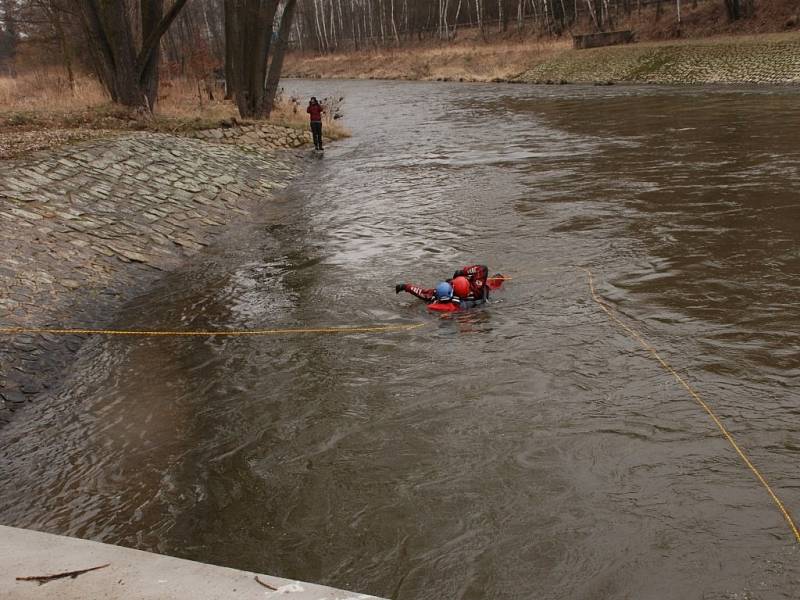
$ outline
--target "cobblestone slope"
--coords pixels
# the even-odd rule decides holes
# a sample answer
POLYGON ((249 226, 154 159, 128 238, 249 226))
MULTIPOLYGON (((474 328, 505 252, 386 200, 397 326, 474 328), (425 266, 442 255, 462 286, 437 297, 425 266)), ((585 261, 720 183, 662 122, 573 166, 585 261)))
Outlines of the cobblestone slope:
POLYGON ((776 40, 762 40, 751 38, 715 43, 703 42, 617 46, 584 50, 565 50, 519 76, 516 81, 534 83, 557 83, 618 82, 671 84, 738 83, 800 84, 800 35, 776 40))
MULTIPOLYGON (((250 214, 253 207, 268 200, 300 170, 300 162, 291 153, 265 151, 261 142, 243 149, 238 146, 159 134, 143 133, 86 142, 37 156, 0 163, 0 327, 29 326, 85 327, 98 325, 132 294, 133 288, 178 265, 186 257, 202 249, 224 225, 250 214)), ((0 339, 0 424, 9 418, 10 411, 52 383, 68 359, 81 342, 77 336, 24 335, 0 339)))

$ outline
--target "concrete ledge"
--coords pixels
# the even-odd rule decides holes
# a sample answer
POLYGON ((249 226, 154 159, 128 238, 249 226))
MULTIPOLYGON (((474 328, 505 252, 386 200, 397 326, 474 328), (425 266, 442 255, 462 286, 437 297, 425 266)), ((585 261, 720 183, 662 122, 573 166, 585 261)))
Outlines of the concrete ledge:
POLYGON ((258 578, 277 590, 269 590, 255 581, 255 573, 227 568, 89 541, 9 527, 0 526, 0 598, 19 600, 57 599, 62 600, 184 600, 238 599, 335 600, 380 600, 373 596, 353 593, 318 585, 263 575, 258 578), (55 579, 42 584, 35 581, 17 581, 17 577, 42 576, 96 567, 110 562, 108 567, 70 578, 55 579))

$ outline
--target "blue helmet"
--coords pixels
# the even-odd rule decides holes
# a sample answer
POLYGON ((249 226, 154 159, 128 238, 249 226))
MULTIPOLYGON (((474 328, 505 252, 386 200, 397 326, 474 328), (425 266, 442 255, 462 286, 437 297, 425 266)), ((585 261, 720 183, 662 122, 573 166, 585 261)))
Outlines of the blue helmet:
POLYGON ((437 300, 450 300, 453 296, 453 289, 450 283, 443 281, 436 285, 434 295, 437 300))

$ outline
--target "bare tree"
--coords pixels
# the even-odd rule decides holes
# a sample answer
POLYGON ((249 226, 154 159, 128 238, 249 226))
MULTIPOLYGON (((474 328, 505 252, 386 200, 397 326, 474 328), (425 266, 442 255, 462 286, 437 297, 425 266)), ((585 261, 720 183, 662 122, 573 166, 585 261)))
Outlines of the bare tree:
POLYGON ((6 63, 8 72, 12 77, 16 76, 16 70, 15 66, 17 49, 19 38, 16 21, 18 7, 16 0, 3 0, 0 3, 3 15, 3 26, 0 30, 0 62, 6 63))
POLYGON ((278 28, 278 34, 276 42, 272 52, 266 84, 266 94, 264 102, 264 116, 268 118, 273 108, 282 69, 285 52, 290 32, 293 24, 296 5, 296 0, 287 0, 286 4, 283 9, 278 28))
MULTIPOLYGON (((225 54, 230 57, 230 84, 240 115, 245 118, 264 118, 269 114, 282 67, 283 51, 291 31, 295 10, 295 0, 286 0, 278 26, 277 42, 273 48, 272 42, 275 19, 281 0, 226 0, 226 43, 229 47, 225 54), (268 71, 270 55, 273 60, 268 71)), ((321 24, 325 24, 324 2, 315 0, 314 5, 321 9, 316 16, 321 24)), ((326 25, 322 25, 322 41, 327 45, 326 25)), ((331 11, 330 28, 334 27, 333 11, 331 11)))
POLYGON ((75 80, 73 64, 72 50, 66 36, 64 24, 64 9, 58 0, 36 0, 33 3, 46 17, 50 24, 58 42, 62 57, 62 62, 67 73, 69 87, 72 94, 75 92, 75 80))
POLYGON ((98 76, 110 94, 113 101, 130 107, 146 107, 151 110, 156 101, 159 82, 159 44, 162 37, 188 0, 175 0, 171 8, 164 14, 164 0, 139 0, 139 15, 140 31, 136 34, 131 26, 131 21, 124 2, 103 0, 71 0, 79 11, 98 76), (141 43, 137 49, 136 39, 141 39, 141 43))

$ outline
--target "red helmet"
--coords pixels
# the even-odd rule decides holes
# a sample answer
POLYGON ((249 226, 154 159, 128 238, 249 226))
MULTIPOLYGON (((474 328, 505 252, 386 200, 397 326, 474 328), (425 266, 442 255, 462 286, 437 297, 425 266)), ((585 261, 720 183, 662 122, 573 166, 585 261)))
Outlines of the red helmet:
POLYGON ((460 298, 464 298, 468 297, 471 291, 471 287, 469 282, 467 278, 462 276, 458 276, 452 280, 452 286, 454 294, 460 298))

